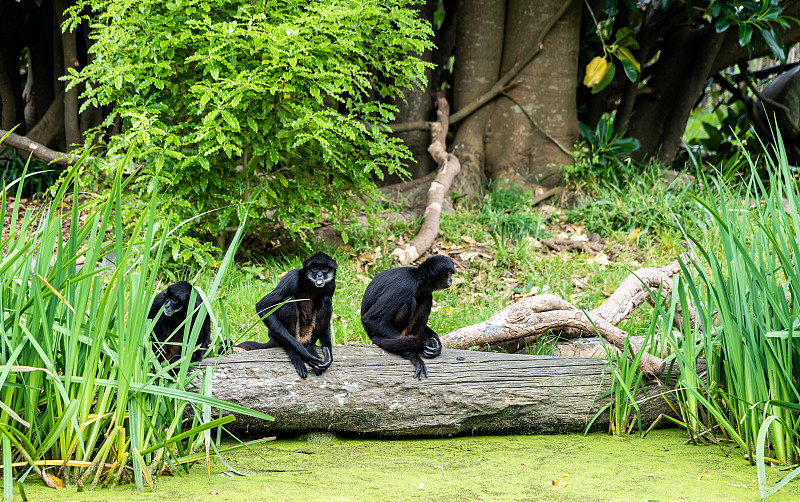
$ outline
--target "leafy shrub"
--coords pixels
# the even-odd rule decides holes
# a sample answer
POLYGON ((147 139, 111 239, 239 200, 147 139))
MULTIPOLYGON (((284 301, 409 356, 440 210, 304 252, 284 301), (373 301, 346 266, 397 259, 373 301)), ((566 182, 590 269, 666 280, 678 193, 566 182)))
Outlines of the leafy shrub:
POLYGON ((750 154, 762 155, 764 151, 753 130, 752 123, 742 102, 737 101, 728 106, 720 106, 711 111, 696 114, 690 119, 685 136, 685 148, 681 153, 687 163, 697 165, 702 161, 727 177, 738 175, 740 170, 747 164, 742 152, 745 145, 750 154))
MULTIPOLYGON (((112 159, 130 151, 140 167, 129 187, 139 194, 151 193, 156 177, 169 198, 159 211, 176 213, 181 220, 214 210, 199 220, 213 236, 241 222, 246 212, 259 229, 278 226, 296 234, 323 219, 339 222, 368 199, 376 178, 402 169, 401 161, 410 157, 398 138, 391 138, 383 124, 392 121, 397 108, 388 103, 412 85, 423 86, 425 64, 412 55, 431 47, 431 30, 403 0, 306 2, 297 0, 261 2, 210 0, 117 2, 108 0, 82 0, 70 10, 74 20, 89 8, 98 14, 92 19, 93 57, 80 73, 72 72, 70 85, 81 85, 84 106, 114 105, 124 124, 120 133, 107 139, 105 156, 112 159)), ((101 176, 107 168, 97 163, 92 174, 101 176)), ((115 114, 110 114, 103 128, 110 126, 115 114)))
POLYGON ((621 138, 615 137, 613 127, 606 119, 602 117, 593 131, 587 124, 579 123, 581 137, 584 142, 573 154, 574 164, 565 166, 564 171, 565 178, 568 183, 580 183, 586 181, 602 183, 603 182, 616 182, 620 179, 633 173, 637 170, 630 160, 624 158, 630 153, 640 149, 640 141, 635 138, 621 138))

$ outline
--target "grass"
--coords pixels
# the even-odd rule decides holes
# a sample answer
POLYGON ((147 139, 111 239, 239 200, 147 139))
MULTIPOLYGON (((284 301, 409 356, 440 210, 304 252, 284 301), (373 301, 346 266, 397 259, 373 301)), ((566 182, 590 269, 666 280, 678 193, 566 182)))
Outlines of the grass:
POLYGON ((616 184, 612 183, 600 185, 590 183, 585 188, 594 198, 590 204, 566 211, 570 219, 583 222, 587 230, 606 236, 621 232, 635 237, 637 243, 644 246, 654 242, 666 242, 683 236, 675 226, 677 217, 679 223, 702 234, 709 219, 693 196, 698 194, 698 184, 679 181, 668 182, 664 180, 662 169, 657 166, 646 166, 641 174, 623 178, 624 182, 616 184))
MULTIPOLYGON (((194 382, 197 371, 188 364, 194 347, 185 347, 182 359, 173 366, 173 373, 161 368, 149 344, 153 322, 146 319, 169 233, 155 222, 155 198, 130 226, 131 233, 122 233, 122 168, 117 171, 109 198, 95 202, 91 213, 79 204, 78 164, 67 172, 51 203, 36 212, 18 213, 22 184, 17 184, 15 202, 9 205, 5 185, 0 197, 0 221, 10 216, 10 235, 0 243, 0 358, 5 364, 0 369, 0 453, 4 501, 11 501, 15 488, 24 494, 24 482, 31 473, 57 487, 67 481, 87 489, 132 481, 139 488, 154 488, 154 478, 165 466, 174 471, 217 453, 209 433, 232 419, 231 415, 212 420, 211 406, 269 419, 266 415, 211 397, 211 372, 194 382), (107 267, 102 258, 114 251, 115 267, 107 267), (189 420, 183 416, 188 407, 195 411, 189 420), (62 233, 65 224, 70 230, 66 239, 62 233)), ((240 230, 209 286, 199 292, 213 300, 241 236, 240 230)), ((200 312, 200 322, 209 314, 217 337, 228 328, 212 312, 200 312)), ((195 341, 200 327, 198 322, 190 331, 195 341)))
MULTIPOLYGON (((682 374, 678 389, 684 426, 694 435, 710 429, 737 444, 760 467, 767 458, 790 464, 797 460, 797 376, 796 299, 787 304, 784 291, 800 291, 794 258, 799 251, 793 238, 800 204, 783 159, 769 189, 753 184, 747 194, 757 193, 765 204, 740 206, 731 192, 664 183, 656 170, 628 177, 623 185, 594 186, 590 189, 599 202, 574 211, 530 208, 530 193, 511 186, 495 186, 476 207, 462 207, 442 218, 440 235, 432 251, 448 253, 458 264, 454 287, 435 293, 430 326, 440 334, 482 321, 526 293, 551 292, 586 310, 599 306, 630 272, 642 266, 663 267, 680 254, 687 234, 695 237, 699 258, 678 282, 671 303, 652 309, 642 308, 619 326, 631 334, 649 334, 671 347, 682 374), (548 236, 598 231, 605 241, 604 259, 577 253, 551 253, 538 244, 548 236), (670 317, 690 302, 701 307, 703 333, 692 329, 675 338, 670 317), (695 369, 698 357, 707 358, 710 378, 706 382, 695 369), (787 216, 779 206, 782 196, 795 202, 795 216, 787 216)), ((77 187, 68 178, 52 204, 40 215, 21 214, 22 228, 0 244, 6 253, 0 261, 0 354, 8 363, 0 372, 0 450, 5 498, 33 472, 46 478, 45 465, 56 478, 112 486, 123 472, 139 487, 150 487, 163 464, 180 471, 184 465, 214 454, 209 431, 223 422, 209 420, 210 407, 227 405, 210 398, 209 380, 199 384, 200 395, 187 393, 193 370, 184 358, 174 379, 153 359, 145 308, 166 277, 159 266, 169 235, 157 232, 152 210, 139 215, 131 234, 123 234, 120 218, 124 182, 117 177, 114 197, 94 204, 82 227, 75 223, 65 244, 58 239, 63 221, 80 222, 77 187), (118 257, 116 272, 101 270, 102 256, 113 249, 118 257), (194 421, 184 422, 183 410, 197 401, 194 421)), ((210 301, 213 337, 266 341, 266 329, 255 317, 254 306, 290 268, 298 268, 311 251, 239 264, 231 260, 239 234, 218 270, 208 269, 189 278, 210 301)), ((332 326, 334 343, 369 343, 359 320, 360 297, 372 277, 393 265, 391 250, 414 235, 420 223, 375 223, 353 234, 347 245, 323 249, 339 263, 332 326)), ((636 364, 616 360, 615 431, 628 434, 638 426, 635 410, 636 364)), ((4 191, 0 213, 17 215, 16 207, 7 205, 4 191)), ((762 494, 769 493, 760 471, 762 494)), ((547 352, 547 342, 534 350, 547 352)))
MULTIPOLYGON (((780 486, 768 489, 763 474, 764 460, 785 465, 797 464, 800 459, 800 392, 796 386, 800 374, 800 339, 797 335, 800 285, 800 269, 796 261, 800 250, 796 232, 800 225, 800 199, 795 176, 781 148, 775 158, 767 158, 769 177, 766 184, 757 176, 755 163, 749 157, 752 174, 748 185, 736 191, 725 188, 698 201, 717 226, 718 241, 689 232, 695 247, 695 258, 683 269, 683 279, 671 304, 660 312, 667 320, 676 314, 676 305, 691 305, 697 310, 698 322, 693 327, 686 321, 680 338, 667 331, 667 339, 681 372, 678 384, 684 422, 691 434, 701 441, 715 441, 717 436, 739 445, 751 462, 758 466, 760 493, 765 500, 780 486), (706 362, 705 374, 696 366, 701 358, 706 362)), ((800 473, 799 468, 786 475, 786 482, 800 473)))
MULTIPOLYGON (((530 194, 516 188, 499 186, 494 188, 478 207, 460 207, 454 214, 442 216, 440 236, 433 251, 448 253, 458 263, 455 284, 450 290, 434 292, 434 308, 430 321, 431 327, 440 334, 484 320, 520 296, 532 292, 549 292, 565 298, 580 308, 590 309, 599 305, 631 271, 644 266, 662 267, 673 260, 683 250, 677 237, 667 232, 653 232, 644 238, 641 233, 613 229, 605 236, 611 259, 607 262, 579 253, 552 253, 534 245, 542 237, 559 232, 582 233, 588 229, 575 213, 544 213, 529 206, 530 194), (503 240, 491 238, 510 214, 515 214, 514 225, 521 220, 520 214, 537 223, 507 233, 503 240)), ((405 242, 416 232, 418 223, 387 223, 379 221, 352 236, 349 245, 317 249, 328 253, 339 263, 332 330, 335 343, 370 343, 360 323, 359 312, 362 294, 368 283, 378 273, 394 265, 390 253, 402 238, 405 242)), ((266 329, 255 317, 254 304, 271 290, 287 270, 299 267, 312 249, 289 256, 265 258, 256 263, 242 263, 227 274, 220 292, 222 304, 230 323, 234 341, 254 340, 267 341, 266 329)), ((650 326, 651 310, 644 308, 620 326, 634 334, 643 334, 650 326)), ((210 277, 200 275, 200 284, 209 283, 210 277)))

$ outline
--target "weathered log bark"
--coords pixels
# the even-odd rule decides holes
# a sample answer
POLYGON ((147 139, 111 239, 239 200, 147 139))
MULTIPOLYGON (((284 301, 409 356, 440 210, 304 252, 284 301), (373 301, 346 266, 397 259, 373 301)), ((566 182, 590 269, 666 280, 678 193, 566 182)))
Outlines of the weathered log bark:
MULTIPOLYGON (((429 378, 420 382, 413 378, 413 366, 404 359, 371 345, 347 345, 334 347, 334 364, 321 376, 310 375, 305 381, 299 378, 284 351, 278 348, 244 352, 204 361, 204 365, 214 366, 213 396, 272 415, 276 419, 271 422, 240 416, 227 427, 256 433, 318 429, 389 436, 416 435, 438 436, 464 433, 581 432, 605 402, 596 399, 609 389, 610 375, 603 359, 519 355, 445 349, 439 357, 427 361, 429 378)), ((661 394, 668 389, 651 379, 639 395, 643 426, 647 427, 661 414, 672 414, 661 394)), ((599 430, 609 424, 606 413, 592 427, 599 430)))
MULTIPOLYGON (((588 312, 579 309, 570 303, 556 296, 546 294, 525 298, 504 308, 486 321, 458 329, 440 337, 445 347, 464 349, 489 347, 523 338, 528 342, 535 341, 538 336, 553 332, 568 338, 600 335, 623 351, 627 333, 615 326, 652 297, 669 297, 672 287, 671 277, 681 271, 677 260, 664 268, 641 268, 629 275, 609 298, 600 306, 588 312)), ((659 375, 663 369, 664 360, 645 352, 640 360, 640 369, 647 375, 659 375)))
POLYGON ((445 196, 448 192, 453 181, 460 171, 460 165, 456 155, 448 154, 445 147, 445 141, 448 128, 449 107, 443 92, 437 94, 437 122, 431 123, 431 132, 432 140, 428 150, 430 154, 439 166, 438 173, 428 189, 427 201, 422 223, 419 233, 408 243, 395 249, 391 254, 403 265, 407 265, 415 260, 430 248, 439 231, 441 214, 445 196))

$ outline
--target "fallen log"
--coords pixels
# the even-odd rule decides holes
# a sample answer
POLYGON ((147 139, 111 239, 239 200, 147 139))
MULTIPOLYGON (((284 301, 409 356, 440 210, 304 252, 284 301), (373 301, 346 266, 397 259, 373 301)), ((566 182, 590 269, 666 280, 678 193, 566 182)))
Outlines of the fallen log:
MULTIPOLYGON (((226 427, 255 434, 289 431, 323 430, 384 436, 446 436, 465 433, 522 433, 581 432, 605 402, 596 399, 609 389, 611 373, 603 359, 539 356, 445 349, 438 358, 427 360, 429 379, 418 381, 413 378, 413 367, 408 361, 371 345, 334 346, 334 364, 322 375, 300 379, 283 350, 277 348, 242 352, 204 361, 203 366, 213 366, 213 396, 269 414, 276 419, 271 423, 242 415, 226 427)), ((668 391, 655 380, 647 380, 645 391, 648 398, 640 403, 643 427, 647 427, 661 414, 671 414, 671 409, 659 394, 668 391)), ((594 423, 593 430, 609 426, 606 413, 594 423)), ((640 391, 636 399, 644 398, 646 394, 640 391)))

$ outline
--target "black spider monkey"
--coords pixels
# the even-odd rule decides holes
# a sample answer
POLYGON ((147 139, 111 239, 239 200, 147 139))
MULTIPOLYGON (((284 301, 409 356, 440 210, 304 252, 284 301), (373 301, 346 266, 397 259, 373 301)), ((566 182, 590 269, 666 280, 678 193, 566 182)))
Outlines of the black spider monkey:
POLYGON ((332 297, 335 291, 336 262, 327 254, 319 252, 306 259, 301 268, 291 270, 280 280, 276 288, 260 300, 256 305, 256 311, 268 329, 269 340, 266 344, 250 341, 240 343, 237 347, 247 350, 281 347, 286 351, 299 376, 305 380, 308 373, 306 364, 319 376, 329 368, 333 360, 330 322, 333 311, 332 306, 332 297), (267 315, 271 307, 279 304, 287 300, 301 300, 287 302, 271 314, 267 315), (317 340, 320 341, 324 358, 320 358, 315 347, 317 340))
MULTIPOLYGON (((172 362, 181 355, 182 346, 187 340, 184 335, 191 332, 192 326, 196 321, 199 314, 199 308, 203 301, 200 295, 196 293, 195 308, 188 308, 193 288, 189 282, 181 281, 172 284, 154 297, 147 319, 156 319, 163 306, 163 310, 153 329, 152 334, 157 341, 157 353, 159 360, 172 362), (183 324, 186 319, 188 313, 191 313, 191 325, 183 324)), ((192 353, 191 362, 200 362, 211 341, 210 316, 206 313, 197 340, 200 346, 192 353)))
POLYGON ((411 361, 415 366, 415 378, 421 380, 422 376, 427 377, 427 369, 420 355, 430 359, 440 355, 442 348, 439 336, 427 324, 432 304, 432 291, 450 288, 455 269, 451 259, 443 255, 435 255, 428 258, 417 267, 399 267, 384 271, 375 276, 366 289, 361 303, 361 320, 367 334, 373 343, 386 350, 397 354, 411 361))

